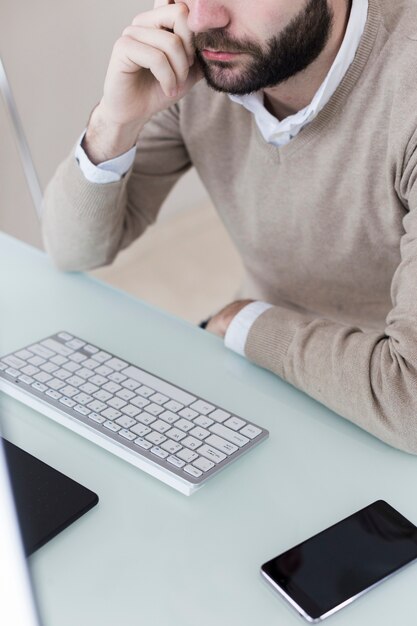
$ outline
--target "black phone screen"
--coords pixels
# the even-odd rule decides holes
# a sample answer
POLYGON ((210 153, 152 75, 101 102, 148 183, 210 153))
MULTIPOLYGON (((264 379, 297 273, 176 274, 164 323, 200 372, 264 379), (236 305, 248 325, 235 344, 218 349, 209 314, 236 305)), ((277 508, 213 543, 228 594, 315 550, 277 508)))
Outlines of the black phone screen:
POLYGON ((318 619, 333 609, 360 594, 413 560, 417 558, 417 527, 410 522, 383 500, 379 500, 262 565, 262 572, 273 585, 280 588, 291 599, 311 618, 318 619))

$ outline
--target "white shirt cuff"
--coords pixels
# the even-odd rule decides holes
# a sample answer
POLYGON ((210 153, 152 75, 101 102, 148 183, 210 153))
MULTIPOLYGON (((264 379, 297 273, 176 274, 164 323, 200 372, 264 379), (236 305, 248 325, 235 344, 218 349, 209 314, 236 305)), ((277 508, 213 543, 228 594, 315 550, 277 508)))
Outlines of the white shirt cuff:
POLYGON ((118 182, 129 170, 133 164, 136 153, 136 146, 133 146, 130 150, 115 158, 96 165, 91 162, 81 145, 86 131, 85 129, 79 139, 75 152, 75 157, 85 178, 90 182, 95 183, 105 183, 118 182))
POLYGON ((273 306, 273 305, 260 301, 255 301, 242 308, 229 325, 224 339, 226 347, 234 351, 243 356, 245 356, 244 349, 249 332, 253 324, 260 315, 273 306))

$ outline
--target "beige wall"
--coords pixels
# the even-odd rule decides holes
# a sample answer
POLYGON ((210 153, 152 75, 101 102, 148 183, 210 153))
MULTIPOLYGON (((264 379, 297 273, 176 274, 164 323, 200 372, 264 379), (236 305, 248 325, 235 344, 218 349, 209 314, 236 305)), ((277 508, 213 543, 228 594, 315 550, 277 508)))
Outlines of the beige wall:
MULTIPOLYGON (((113 43, 137 13, 153 8, 153 0, 125 0, 121 2, 108 2, 101 0, 23 0, 18 3, 14 0, 0 0, 0 50, 11 84, 43 189, 59 163, 67 154, 85 126, 90 111, 100 98, 106 69, 113 43)), ((39 229, 23 175, 5 106, 0 97, 0 229, 30 243, 41 245, 39 229)), ((181 180, 164 205, 162 215, 207 204, 208 198, 195 172, 191 171, 181 180)))

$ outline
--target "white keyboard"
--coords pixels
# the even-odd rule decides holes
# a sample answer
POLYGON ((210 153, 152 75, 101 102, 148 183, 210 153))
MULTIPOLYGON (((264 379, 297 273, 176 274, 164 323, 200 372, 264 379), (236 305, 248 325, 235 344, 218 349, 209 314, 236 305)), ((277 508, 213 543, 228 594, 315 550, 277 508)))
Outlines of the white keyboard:
POLYGON ((28 405, 187 495, 191 494, 215 474, 266 438, 268 431, 174 385, 104 350, 66 332, 59 333, 0 358, 0 390, 28 405))

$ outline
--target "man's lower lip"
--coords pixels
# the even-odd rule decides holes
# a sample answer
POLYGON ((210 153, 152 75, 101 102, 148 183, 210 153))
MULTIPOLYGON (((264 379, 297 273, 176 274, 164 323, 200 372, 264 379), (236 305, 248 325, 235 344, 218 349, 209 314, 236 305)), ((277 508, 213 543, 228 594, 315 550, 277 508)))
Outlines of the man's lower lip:
POLYGON ((204 49, 202 52, 205 58, 212 59, 210 60, 227 61, 232 60, 236 58, 240 53, 221 52, 221 51, 217 52, 209 50, 204 49))

